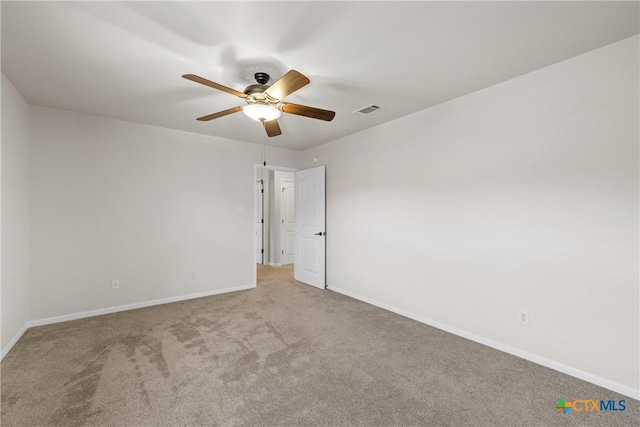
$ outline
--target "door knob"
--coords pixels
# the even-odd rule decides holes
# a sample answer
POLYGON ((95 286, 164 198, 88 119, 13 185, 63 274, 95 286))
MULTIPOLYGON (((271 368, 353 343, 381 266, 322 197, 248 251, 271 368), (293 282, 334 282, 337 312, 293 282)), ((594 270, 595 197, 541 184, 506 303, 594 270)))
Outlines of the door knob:
POLYGON ((315 233, 315 235, 319 236, 323 236, 327 234, 324 232, 317 232, 319 233, 315 233))

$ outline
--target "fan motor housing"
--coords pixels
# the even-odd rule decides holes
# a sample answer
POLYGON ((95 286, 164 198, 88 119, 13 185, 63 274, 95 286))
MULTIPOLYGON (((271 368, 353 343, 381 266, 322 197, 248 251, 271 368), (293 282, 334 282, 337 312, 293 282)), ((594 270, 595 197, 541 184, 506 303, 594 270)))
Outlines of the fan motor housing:
POLYGON ((262 93, 266 91, 270 86, 271 85, 261 84, 252 84, 254 85, 250 85, 245 88, 244 92, 246 95, 250 95, 256 93, 262 93))

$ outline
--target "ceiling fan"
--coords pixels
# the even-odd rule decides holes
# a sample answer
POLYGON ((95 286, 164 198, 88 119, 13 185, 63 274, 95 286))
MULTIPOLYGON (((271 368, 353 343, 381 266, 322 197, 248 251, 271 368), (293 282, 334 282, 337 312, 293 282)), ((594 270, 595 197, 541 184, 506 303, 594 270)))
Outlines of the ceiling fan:
POLYGON ((259 72, 254 75, 257 83, 247 86, 243 93, 193 74, 186 74, 181 77, 244 99, 247 105, 234 107, 223 111, 197 118, 200 121, 207 121, 242 111, 249 117, 262 123, 269 137, 279 136, 282 132, 277 121, 282 112, 330 122, 335 117, 335 112, 282 101, 286 97, 311 82, 308 78, 295 70, 290 70, 281 78, 269 86, 270 77, 267 73, 259 72))

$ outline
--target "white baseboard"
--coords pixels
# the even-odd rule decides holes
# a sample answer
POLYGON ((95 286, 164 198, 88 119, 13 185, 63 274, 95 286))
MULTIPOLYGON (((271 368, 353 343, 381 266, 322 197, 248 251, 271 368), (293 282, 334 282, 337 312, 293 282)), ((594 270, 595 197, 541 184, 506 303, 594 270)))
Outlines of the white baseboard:
POLYGON ((381 308, 439 329, 501 351, 566 374, 613 391, 640 401, 640 390, 635 389, 600 377, 560 363, 483 337, 442 323, 374 300, 334 286, 327 285, 328 289, 381 308))
POLYGON ((2 350, 0 360, 4 358, 27 330, 32 327, 41 326, 73 320, 113 313, 141 308, 176 302, 227 293, 255 288, 256 284, 251 284, 191 294, 171 297, 148 301, 105 308, 58 316, 28 321, 2 350))
POLYGON ((0 356, 0 360, 4 359, 4 358, 18 341, 21 338, 28 328, 27 324, 25 324, 16 334, 7 344, 4 348, 2 348, 0 356))
POLYGON ((90 317, 119 312, 181 301, 227 293, 255 288, 257 285, 252 284, 220 289, 198 293, 165 298, 111 307, 64 315, 29 321, 27 323, 27 328, 34 327, 90 317))
POLYGON ((269 263, 269 266, 274 267, 279 267, 283 265, 280 263, 269 263))

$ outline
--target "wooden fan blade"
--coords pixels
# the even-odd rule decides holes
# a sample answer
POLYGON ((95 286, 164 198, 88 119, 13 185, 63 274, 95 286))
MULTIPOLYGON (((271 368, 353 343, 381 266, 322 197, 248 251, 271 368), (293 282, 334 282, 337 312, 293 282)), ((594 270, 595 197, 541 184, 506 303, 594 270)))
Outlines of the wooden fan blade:
POLYGON ((268 121, 264 121, 262 122, 268 136, 271 137, 277 136, 282 134, 281 130, 278 123, 276 119, 268 121))
POLYGON ((241 111, 242 111, 242 107, 238 106, 239 107, 234 107, 229 109, 205 116, 197 118, 198 121, 207 121, 211 120, 231 114, 241 111))
POLYGON ((264 92, 271 97, 280 100, 296 91, 306 85, 310 83, 310 80, 305 76, 295 70, 291 70, 272 85, 264 92))
POLYGON ((335 112, 302 105, 295 104, 291 103, 283 103, 281 110, 286 113, 307 117, 320 120, 329 121, 333 120, 335 116, 335 112))
POLYGON ((194 81, 195 82, 236 96, 241 98, 245 98, 248 96, 243 93, 222 85, 211 81, 193 74, 186 74, 182 76, 182 77, 188 80, 194 81))

